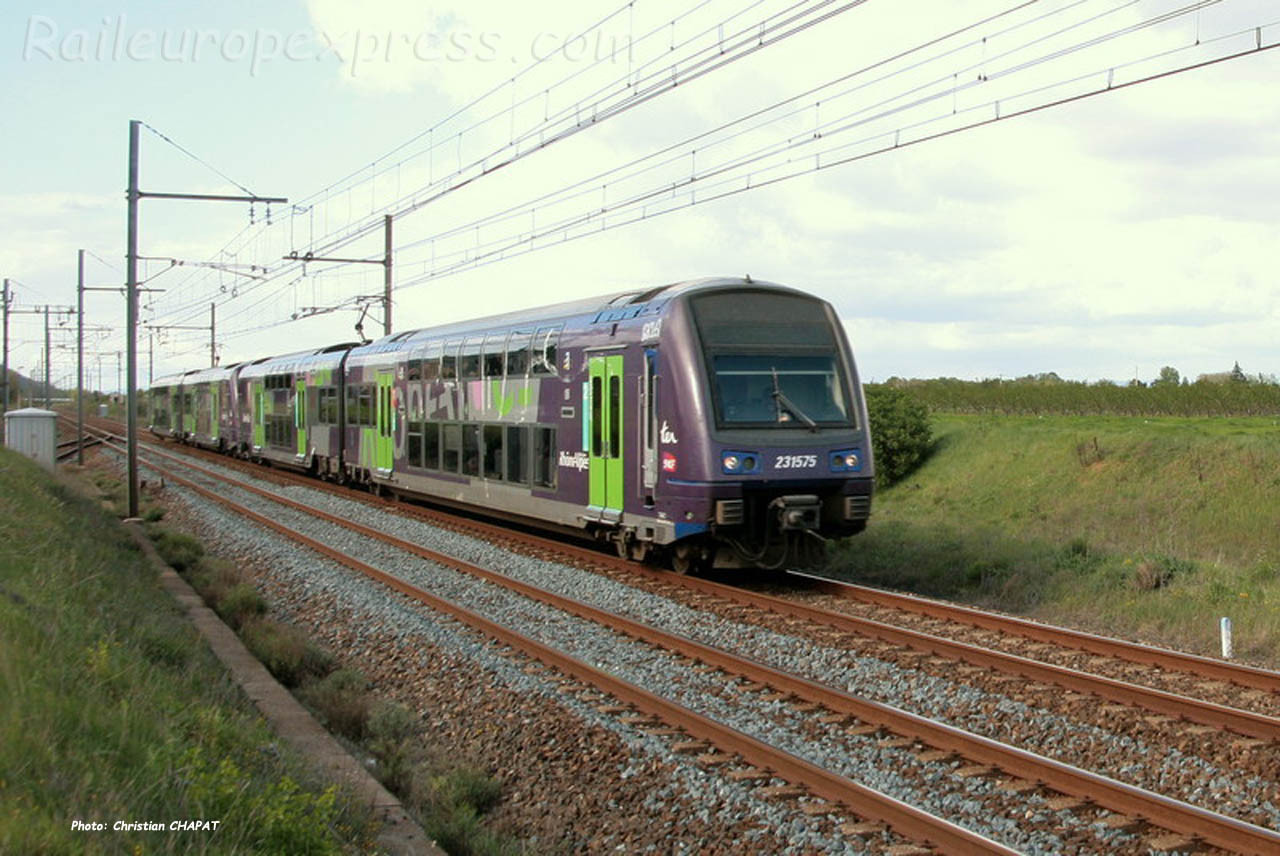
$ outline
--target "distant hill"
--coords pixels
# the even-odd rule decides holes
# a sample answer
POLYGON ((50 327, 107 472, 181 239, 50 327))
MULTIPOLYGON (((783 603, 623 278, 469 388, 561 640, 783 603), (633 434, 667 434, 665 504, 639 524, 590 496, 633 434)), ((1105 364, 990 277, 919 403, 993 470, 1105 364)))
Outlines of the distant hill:
MULTIPOLYGON (((38 380, 27 377, 14 370, 10 369, 8 375, 10 400, 7 409, 17 409, 19 398, 24 404, 34 396, 42 401, 44 393, 44 383, 43 378, 38 380)), ((66 391, 58 389, 55 385, 51 391, 51 396, 55 398, 67 397, 66 391)))

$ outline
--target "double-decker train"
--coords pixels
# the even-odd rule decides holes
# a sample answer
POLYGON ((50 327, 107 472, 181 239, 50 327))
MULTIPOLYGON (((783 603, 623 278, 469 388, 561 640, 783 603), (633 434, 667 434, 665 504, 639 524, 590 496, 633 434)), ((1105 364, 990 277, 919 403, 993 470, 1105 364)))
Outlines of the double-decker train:
POLYGON ((714 567, 775 567, 804 560, 828 538, 859 533, 869 518, 874 468, 865 404, 853 357, 833 307, 815 296, 749 278, 692 281, 394 334, 366 344, 343 344, 159 378, 150 386, 153 433, 389 493, 447 503, 611 542, 624 557, 668 561, 680 573, 714 567))

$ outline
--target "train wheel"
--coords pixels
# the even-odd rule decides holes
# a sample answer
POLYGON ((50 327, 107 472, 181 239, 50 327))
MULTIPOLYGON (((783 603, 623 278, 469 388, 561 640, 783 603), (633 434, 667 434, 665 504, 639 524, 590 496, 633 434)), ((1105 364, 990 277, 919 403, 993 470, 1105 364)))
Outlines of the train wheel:
POLYGON ((651 544, 646 541, 637 540, 631 532, 619 535, 614 543, 617 554, 622 558, 638 562, 645 562, 649 555, 651 544))
POLYGON ((705 558, 702 551, 697 545, 686 543, 676 544, 672 553, 671 560, 672 569, 678 574, 682 575, 699 573, 705 565, 705 558))

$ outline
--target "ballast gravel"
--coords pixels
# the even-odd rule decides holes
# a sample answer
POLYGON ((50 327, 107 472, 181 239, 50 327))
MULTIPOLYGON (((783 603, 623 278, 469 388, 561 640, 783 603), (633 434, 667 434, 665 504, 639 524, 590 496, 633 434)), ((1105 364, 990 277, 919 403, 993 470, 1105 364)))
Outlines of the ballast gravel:
MULTIPOLYGON (((536 627, 540 639, 636 683, 870 786, 917 804, 1028 853, 1109 852, 1142 848, 1138 838, 1046 808, 1043 798, 1000 794, 991 779, 954 780, 948 764, 923 764, 908 750, 880 747, 873 738, 854 738, 835 727, 819 728, 781 702, 763 703, 720 676, 694 672, 667 655, 602 628, 271 503, 272 516, 376 566, 524 632, 536 627)), ((834 648, 690 609, 671 600, 558 564, 505 551, 476 539, 306 488, 272 486, 273 490, 300 502, 505 573, 529 583, 855 693, 953 723, 997 739, 1008 739, 1009 723, 1016 723, 1019 746, 1038 741, 1035 751, 1065 756, 1112 746, 1116 777, 1163 764, 1166 779, 1191 786, 1239 802, 1252 799, 1266 783, 1250 782, 1243 786, 1193 756, 1151 747, 953 682, 834 648)), ((372 640, 388 638, 453 652, 481 666, 517 692, 550 699, 650 756, 674 773, 644 800, 647 811, 668 811, 673 803, 720 806, 719 819, 735 826, 754 819, 749 836, 783 835, 784 849, 811 852, 850 852, 853 845, 790 808, 758 799, 748 790, 672 755, 660 739, 646 737, 547 686, 545 679, 523 673, 448 620, 432 617, 332 563, 307 556, 272 533, 261 533, 202 500, 192 499, 213 522, 204 532, 235 533, 226 548, 252 553, 283 580, 281 609, 288 615, 305 611, 304 603, 328 600, 351 614, 349 647, 356 658, 369 657, 372 640)), ((1278 812, 1268 801, 1260 809, 1276 823, 1278 812)), ((643 774, 624 765, 624 780, 643 774)), ((268 501, 245 496, 238 499, 259 506, 268 501)))

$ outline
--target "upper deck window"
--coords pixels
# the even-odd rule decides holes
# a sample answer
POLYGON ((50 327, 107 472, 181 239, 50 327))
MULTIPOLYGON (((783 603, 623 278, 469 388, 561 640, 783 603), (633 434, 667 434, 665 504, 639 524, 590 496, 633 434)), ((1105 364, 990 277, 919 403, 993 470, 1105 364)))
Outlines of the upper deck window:
POLYGON ((705 356, 718 420, 721 424, 764 427, 846 426, 851 423, 852 409, 846 392, 848 385, 833 325, 822 302, 809 297, 775 292, 733 290, 697 295, 689 299, 705 356))
POLYGON ((557 374, 558 344, 561 326, 537 328, 534 338, 534 345, 532 369, 534 374, 557 374))

